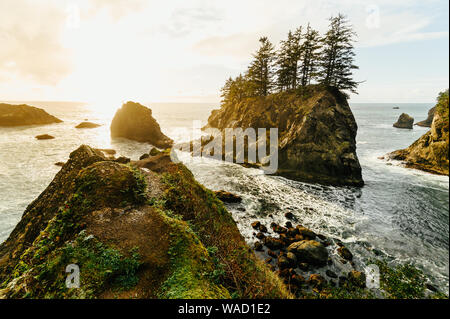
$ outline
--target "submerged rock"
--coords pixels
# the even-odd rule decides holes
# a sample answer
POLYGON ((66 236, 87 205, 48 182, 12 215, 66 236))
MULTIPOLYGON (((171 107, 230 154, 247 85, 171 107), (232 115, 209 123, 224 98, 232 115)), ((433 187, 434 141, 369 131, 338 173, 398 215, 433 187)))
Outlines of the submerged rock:
POLYGON ((83 122, 74 127, 78 129, 88 129, 100 127, 101 125, 95 123, 89 122, 83 122))
POLYGON ((217 128, 222 131, 228 128, 255 128, 278 128, 278 169, 277 174, 296 179, 325 184, 348 185, 363 186, 361 168, 356 152, 356 142, 357 124, 347 101, 346 96, 334 88, 325 88, 318 86, 309 86, 302 92, 295 93, 283 92, 263 97, 245 99, 237 103, 230 103, 222 105, 221 109, 212 111, 205 128, 217 128))
POLYGON ((436 109, 436 107, 434 107, 429 110, 427 119, 419 122, 414 125, 417 125, 423 127, 431 127, 435 113, 436 109))
POLYGON ((411 129, 413 128, 414 118, 405 113, 402 113, 399 117, 396 123, 393 124, 393 127, 405 129, 411 129))
POLYGON ((132 102, 126 102, 116 113, 111 124, 111 137, 121 137, 140 142, 147 142, 159 148, 168 148, 172 146, 173 142, 171 139, 162 133, 159 125, 152 115, 152 110, 138 103, 132 102))
POLYGON ((61 120, 49 114, 42 109, 31 106, 25 104, 19 105, 15 105, 0 103, 0 127, 3 126, 10 127, 14 126, 37 125, 43 125, 57 123, 61 123, 61 120))

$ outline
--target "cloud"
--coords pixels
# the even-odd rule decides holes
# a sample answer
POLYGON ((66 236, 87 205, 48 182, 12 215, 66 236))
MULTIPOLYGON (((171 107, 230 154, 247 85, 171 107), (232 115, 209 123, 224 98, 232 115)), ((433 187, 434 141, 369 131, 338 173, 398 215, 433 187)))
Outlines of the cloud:
POLYGON ((0 2, 0 77, 4 79, 20 77, 31 80, 37 83, 54 85, 70 72, 69 51, 62 46, 59 41, 60 33, 65 24, 66 17, 64 12, 56 8, 48 1, 43 1, 38 5, 27 0, 8 0, 0 2))

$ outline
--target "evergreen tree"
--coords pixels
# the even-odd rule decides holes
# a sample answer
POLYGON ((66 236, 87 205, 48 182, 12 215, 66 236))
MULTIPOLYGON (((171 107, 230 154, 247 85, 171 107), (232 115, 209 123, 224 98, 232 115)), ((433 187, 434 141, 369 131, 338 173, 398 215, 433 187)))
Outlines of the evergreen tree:
POLYGON ((241 74, 234 79, 230 77, 226 82, 224 86, 221 90, 222 104, 234 103, 238 103, 245 98, 250 97, 251 90, 249 88, 249 84, 247 80, 241 74))
POLYGON ((352 75, 352 70, 359 68, 353 64, 355 55, 353 46, 354 38, 356 35, 351 26, 349 26, 346 17, 340 14, 336 17, 332 17, 330 20, 330 28, 322 40, 323 47, 321 56, 320 65, 321 69, 319 82, 328 86, 334 86, 343 90, 349 90, 355 93, 358 83, 353 80, 352 75))
POLYGON ((321 41, 320 37, 319 32, 311 28, 309 24, 308 24, 305 36, 305 39, 302 45, 302 50, 300 76, 300 84, 303 86, 309 85, 312 79, 317 76, 318 62, 320 57, 320 53, 319 51, 321 47, 320 42, 321 41))
POLYGON ((300 27, 293 33, 289 31, 287 40, 281 42, 281 47, 278 53, 277 58, 277 81, 279 90, 282 91, 286 89, 292 89, 297 87, 298 75, 298 64, 300 60, 302 53, 301 43, 302 35, 302 28, 300 27))
POLYGON ((255 91, 254 94, 260 96, 267 96, 271 91, 274 85, 274 73, 273 66, 275 55, 274 47, 267 37, 263 37, 259 39, 261 45, 258 51, 253 55, 254 59, 249 67, 247 72, 246 77, 250 82, 250 89, 255 91))

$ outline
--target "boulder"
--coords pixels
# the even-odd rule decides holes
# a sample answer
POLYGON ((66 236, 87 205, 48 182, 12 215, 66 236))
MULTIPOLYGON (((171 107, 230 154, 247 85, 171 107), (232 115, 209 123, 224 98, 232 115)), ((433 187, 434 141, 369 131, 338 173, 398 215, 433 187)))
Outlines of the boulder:
POLYGON ((45 140, 54 139, 54 137, 50 135, 46 134, 42 134, 44 135, 39 135, 35 137, 36 139, 41 140, 45 140))
POLYGON ((413 128, 414 118, 405 113, 402 113, 399 117, 396 123, 393 124, 393 127, 404 129, 411 129, 413 128))
POLYGON ((335 88, 330 87, 326 88, 318 85, 311 85, 301 91, 291 92, 282 92, 264 97, 243 99, 239 102, 225 102, 220 109, 212 111, 205 128, 216 128, 223 131, 227 128, 252 128, 256 130, 260 128, 278 128, 278 167, 277 174, 293 179, 326 184, 363 186, 361 167, 356 152, 356 141, 357 125, 345 95, 335 88))
POLYGON ((0 127, 4 126, 7 127, 19 126, 32 125, 43 125, 57 123, 61 123, 61 120, 49 114, 42 109, 31 106, 25 104, 19 105, 15 105, 0 103, 0 127))
POLYGON ((141 142, 147 142, 159 148, 168 148, 172 146, 173 142, 171 139, 162 133, 159 125, 152 115, 152 110, 138 103, 132 102, 126 102, 116 113, 111 124, 111 138, 120 137, 141 142))
POLYGON ((315 239, 316 235, 313 231, 305 227, 301 226, 296 226, 298 233, 306 239, 315 239))
POLYGON ((309 284, 314 288, 320 290, 327 284, 327 280, 322 276, 319 274, 311 274, 309 278, 308 283, 309 284))
POLYGON ((337 249, 337 250, 340 256, 346 260, 351 261, 352 261, 353 257, 353 256, 349 249, 344 246, 342 246, 337 249))
POLYGON ((434 107, 429 110, 427 119, 419 122, 414 125, 417 125, 423 127, 431 127, 435 113, 436 109, 436 107, 434 107))
POLYGON ((327 264, 328 256, 328 252, 326 248, 320 243, 316 241, 312 240, 302 240, 304 241, 294 242, 288 247, 288 251, 294 253, 297 257, 298 263, 307 263, 311 265, 318 266, 324 266, 327 264))
POLYGON ((101 125, 95 123, 89 122, 83 122, 74 127, 78 129, 88 129, 100 127, 101 125))

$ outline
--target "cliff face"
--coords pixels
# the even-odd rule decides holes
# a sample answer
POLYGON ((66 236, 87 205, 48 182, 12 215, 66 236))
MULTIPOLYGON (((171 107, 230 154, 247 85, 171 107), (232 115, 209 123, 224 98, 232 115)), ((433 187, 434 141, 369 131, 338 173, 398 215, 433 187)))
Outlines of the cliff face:
POLYGON ((42 194, 28 206, 21 220, 9 237, 0 247, 0 298, 228 298, 232 295, 247 298, 281 298, 290 296, 281 280, 256 258, 242 238, 230 214, 212 192, 197 183, 185 165, 172 163, 167 152, 158 153, 143 160, 124 165, 113 159, 107 159, 99 152, 87 146, 82 146, 71 154, 69 160, 42 194), (66 267, 70 264, 79 265, 81 282, 79 289, 66 289, 66 267))
POLYGON ((427 119, 419 122, 414 125, 416 125, 424 127, 431 127, 436 110, 436 107, 434 107, 430 109, 428 113, 427 119))
POLYGON ((153 117, 152 114, 152 110, 138 103, 132 102, 126 102, 116 113, 111 124, 111 137, 121 137, 141 142, 147 142, 159 148, 169 148, 173 143, 171 139, 162 133, 159 125, 153 117))
POLYGON ((406 167, 420 169, 432 173, 445 175, 449 175, 449 130, 448 107, 448 99, 446 109, 447 110, 437 110, 435 113, 430 130, 406 149, 398 150, 388 154, 390 158, 403 161, 406 167))
POLYGON ((229 128, 278 128, 279 140, 279 153, 278 174, 288 177, 311 182, 339 185, 350 185, 363 186, 361 169, 356 152, 356 142, 357 124, 344 95, 336 89, 311 86, 302 91, 288 93, 284 92, 268 96, 264 98, 251 98, 236 104, 224 104, 221 109, 213 111, 209 118, 207 127, 222 129, 229 128))
POLYGON ((63 122, 61 120, 49 114, 42 109, 27 105, 16 105, 4 104, 0 103, 0 126, 7 126, 7 127, 31 125, 41 125, 57 123, 63 122))

